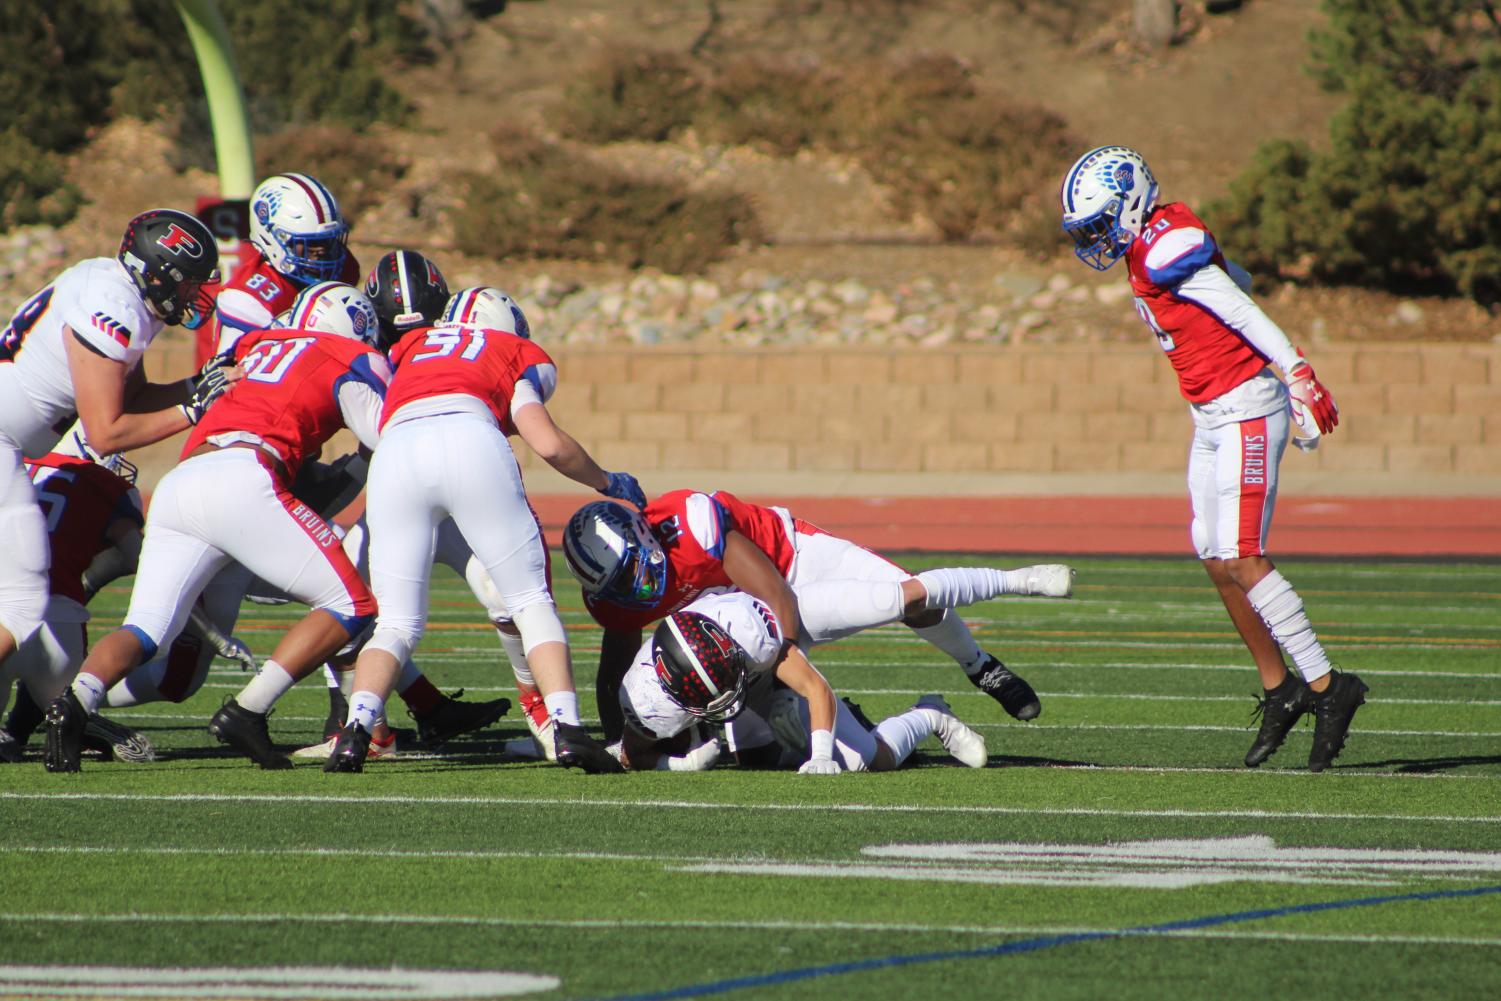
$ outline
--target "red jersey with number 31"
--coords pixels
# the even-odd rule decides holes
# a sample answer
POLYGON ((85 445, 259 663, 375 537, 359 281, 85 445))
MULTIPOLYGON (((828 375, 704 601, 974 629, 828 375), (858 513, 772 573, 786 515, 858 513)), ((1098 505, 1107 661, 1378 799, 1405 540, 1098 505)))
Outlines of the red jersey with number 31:
POLYGON ((390 368, 385 358, 360 341, 333 334, 305 330, 279 329, 251 332, 237 341, 233 356, 245 373, 206 413, 190 433, 182 454, 183 459, 212 436, 241 432, 255 437, 279 454, 289 476, 295 476, 302 463, 340 429, 349 426, 363 440, 368 433, 358 415, 347 413, 345 408, 359 406, 360 400, 379 399, 386 391, 390 368), (349 383, 365 390, 341 399, 341 390, 349 383))
POLYGON ((463 325, 443 325, 415 329, 402 337, 388 354, 395 371, 388 391, 381 421, 382 428, 402 406, 422 399, 447 395, 468 395, 484 403, 507 436, 515 433, 509 410, 518 382, 529 380, 544 401, 551 393, 551 384, 555 379, 555 365, 546 352, 532 341, 503 331, 463 325))

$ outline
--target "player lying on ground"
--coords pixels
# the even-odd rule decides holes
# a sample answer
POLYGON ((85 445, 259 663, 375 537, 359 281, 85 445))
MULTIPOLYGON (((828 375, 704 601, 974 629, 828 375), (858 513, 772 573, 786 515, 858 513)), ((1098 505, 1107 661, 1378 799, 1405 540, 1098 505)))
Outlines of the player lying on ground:
MULTIPOLYGON (((824 590, 815 604, 803 599, 806 587, 829 582, 906 581, 913 575, 880 555, 827 532, 781 508, 749 504, 729 493, 680 490, 660 495, 639 513, 605 501, 588 504, 573 515, 565 529, 562 547, 569 565, 582 584, 586 608, 604 629, 596 690, 607 735, 619 735, 621 723, 615 710, 615 692, 640 643, 644 627, 681 608, 704 591, 736 587, 759 598, 774 610, 789 635, 821 643, 853 634, 873 622, 891 621, 889 608, 867 606, 868 590, 824 590)), ((1006 571, 981 568, 951 570, 954 603, 902 609, 897 618, 958 663, 972 683, 999 702, 1015 719, 1031 720, 1041 712, 1040 701, 1031 686, 978 646, 966 624, 949 608, 1002 594, 1068 597, 1072 592, 1074 571, 1064 565, 1047 564, 1006 571)))
POLYGON ((1299 718, 1311 710, 1317 717, 1308 769, 1321 772, 1338 754, 1368 688, 1356 674, 1335 672, 1306 615, 1302 599, 1265 553, 1278 486, 1278 468, 1290 437, 1290 422, 1299 426, 1314 444, 1338 424, 1338 408, 1299 350, 1250 297, 1251 276, 1227 261, 1207 227, 1182 203, 1159 204, 1158 184, 1139 153, 1123 146, 1105 146, 1086 153, 1068 170, 1061 189, 1063 229, 1073 238, 1079 260, 1101 271, 1125 257, 1136 307, 1175 370, 1195 426, 1188 473, 1193 515, 1190 534, 1197 553, 1257 666, 1266 696, 1260 701, 1261 727, 1244 763, 1254 768, 1275 752, 1299 718), (1282 651, 1291 657, 1302 679, 1287 671, 1282 651), (1285 382, 1272 372, 1271 364, 1281 369, 1285 382))
MULTIPOLYGON (((898 767, 924 738, 936 734, 950 754, 969 767, 980 768, 988 762, 984 739, 957 719, 941 696, 925 696, 914 707, 869 729, 861 723, 802 652, 783 633, 776 615, 764 602, 740 591, 703 596, 663 620, 637 655, 620 688, 620 705, 627 721, 620 749, 622 761, 634 769, 703 770, 718 760, 718 743, 710 736, 676 754, 663 754, 661 743, 704 721, 725 724, 731 747, 749 761, 775 742, 767 717, 780 717, 795 746, 800 741, 805 753, 798 770, 806 774, 836 774, 841 771, 888 770, 898 767)), ((819 588, 858 586, 843 584, 819 588)))
MULTIPOLYGON (((450 517, 491 580, 518 628, 527 663, 553 720, 557 762, 591 771, 620 771, 618 763, 587 733, 580 721, 567 639, 547 582, 547 550, 531 512, 507 436, 512 429, 539 455, 562 474, 612 496, 645 502, 633 476, 605 472, 575 440, 556 425, 544 405, 556 387, 556 367, 544 351, 524 336, 524 317, 508 296, 489 288, 485 294, 466 297, 469 304, 456 320, 413 328, 388 347, 395 371, 382 416, 382 437, 371 464, 367 508, 371 538, 371 580, 381 607, 374 635, 358 656, 347 724, 324 769, 359 772, 367 755, 371 730, 401 667, 425 631, 435 526, 450 517)), ((437 270, 419 254, 403 251, 382 260, 369 282, 382 306, 383 336, 396 336, 398 321, 418 311, 428 324, 441 319, 447 303, 427 306, 437 270)))
MULTIPOLYGON (((258 332, 237 341, 233 357, 245 377, 205 412, 185 444, 181 462, 158 484, 148 516, 144 545, 124 625, 95 645, 69 691, 48 706, 47 770, 77 771, 79 741, 87 715, 97 709, 109 688, 175 638, 204 586, 223 568, 235 561, 314 609, 284 635, 256 680, 290 686, 324 661, 363 628, 375 611, 374 598, 340 548, 338 537, 317 513, 291 495, 289 488, 300 466, 338 430, 347 426, 366 447, 374 447, 381 403, 390 371, 385 358, 369 347, 377 322, 372 304, 353 287, 330 282, 305 291, 292 328, 258 332)), ((246 753, 258 753, 262 768, 289 767, 284 756, 264 753, 270 745, 265 716, 243 709, 231 700, 215 714, 209 730, 246 753)))

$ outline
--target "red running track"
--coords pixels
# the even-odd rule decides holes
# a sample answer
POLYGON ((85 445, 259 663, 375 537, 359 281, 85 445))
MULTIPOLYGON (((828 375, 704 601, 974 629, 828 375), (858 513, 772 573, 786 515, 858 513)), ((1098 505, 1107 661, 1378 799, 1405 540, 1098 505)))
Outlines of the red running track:
MULTIPOLYGON (((1134 554, 1191 556, 1187 497, 939 497, 843 498, 836 497, 746 498, 785 505, 795 514, 831 532, 874 549, 1045 554, 1134 554)), ((1501 558, 1501 498, 1327 497, 1284 499, 1278 504, 1268 548, 1274 556, 1375 556, 1501 558)), ((556 545, 567 517, 590 497, 543 495, 532 497, 550 543, 556 545)))

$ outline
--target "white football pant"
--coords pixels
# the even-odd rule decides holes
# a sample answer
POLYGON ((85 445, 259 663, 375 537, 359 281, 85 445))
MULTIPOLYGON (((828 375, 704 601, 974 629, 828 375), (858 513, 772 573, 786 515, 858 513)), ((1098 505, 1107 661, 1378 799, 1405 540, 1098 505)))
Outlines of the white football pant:
POLYGON ((1229 559, 1264 555, 1276 499, 1279 465, 1289 440, 1290 420, 1286 409, 1269 415, 1213 428, 1196 428, 1188 465, 1188 482, 1193 514, 1190 534, 1199 559, 1229 559))

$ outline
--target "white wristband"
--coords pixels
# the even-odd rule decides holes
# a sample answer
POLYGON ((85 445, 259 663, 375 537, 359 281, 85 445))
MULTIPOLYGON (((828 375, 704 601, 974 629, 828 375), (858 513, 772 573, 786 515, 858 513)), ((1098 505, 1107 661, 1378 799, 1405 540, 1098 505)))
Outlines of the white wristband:
POLYGON ((821 729, 812 731, 810 738, 810 759, 821 759, 832 760, 833 754, 833 735, 830 730, 821 729))

